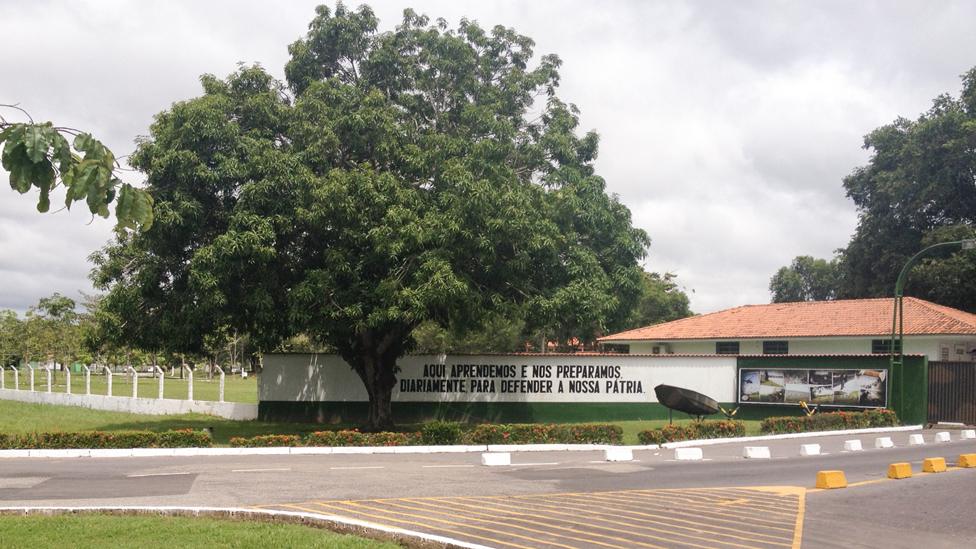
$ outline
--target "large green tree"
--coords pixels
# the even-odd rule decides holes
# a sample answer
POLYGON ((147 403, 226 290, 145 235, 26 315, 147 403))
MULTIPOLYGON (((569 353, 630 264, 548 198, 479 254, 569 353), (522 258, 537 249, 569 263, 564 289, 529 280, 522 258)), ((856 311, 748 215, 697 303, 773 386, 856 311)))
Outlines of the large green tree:
MULTIPOLYGON (((865 137, 864 147, 872 152, 869 164, 857 168, 844 179, 844 188, 858 210, 858 225, 850 241, 837 258, 835 297, 850 298, 891 296, 899 272, 909 258, 927 245, 944 241, 971 238, 976 234, 976 67, 962 75, 962 91, 959 97, 939 95, 929 110, 915 119, 900 118, 873 131, 865 137)), ((905 295, 912 295, 970 311, 976 310, 976 251, 945 250, 923 259, 908 279, 905 295)), ((778 286, 789 297, 814 297, 803 289, 794 267, 780 269, 770 285, 776 301, 778 286)))
POLYGON ((557 97, 559 59, 550 54, 533 63, 533 41, 503 26, 487 30, 465 19, 454 29, 407 10, 400 26, 383 33, 368 6, 351 11, 339 3, 334 10, 320 5, 306 35, 290 46, 286 89, 257 67, 244 68, 224 80, 204 76, 204 94, 161 113, 134 157, 134 164, 146 173, 157 217, 151 231, 124 237, 97 256, 97 279, 123 321, 146 325, 136 331, 167 345, 202 345, 202 336, 229 327, 268 350, 289 335, 303 333, 336 350, 360 376, 370 398, 368 428, 389 428, 398 358, 414 347, 413 330, 428 320, 444 326, 479 326, 497 311, 524 307, 527 326, 558 326, 562 332, 589 337, 626 318, 641 289, 640 260, 649 242, 645 232, 632 227, 628 209, 605 191, 605 182, 594 171, 598 140, 594 132, 578 134, 578 110, 557 97))

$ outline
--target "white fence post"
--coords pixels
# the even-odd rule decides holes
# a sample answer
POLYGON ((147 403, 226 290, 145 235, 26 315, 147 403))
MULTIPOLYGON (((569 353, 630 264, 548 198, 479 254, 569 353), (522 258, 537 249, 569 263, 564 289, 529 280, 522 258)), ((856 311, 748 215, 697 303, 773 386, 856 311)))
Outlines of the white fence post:
POLYGON ((12 371, 13 369, 15 390, 20 390, 19 383, 19 369, 15 366, 11 366, 12 371))
POLYGON ((52 369, 50 364, 44 366, 46 373, 46 392, 51 393, 52 391, 52 369))
POLYGON ((132 398, 138 398, 138 373, 135 368, 129 365, 126 371, 130 371, 132 378, 132 398))
POLYGON ((219 402, 224 402, 225 384, 225 372, 220 366, 215 364, 215 366, 219 374, 219 402))
POLYGON ((91 395, 90 386, 90 379, 91 371, 88 365, 82 365, 85 371, 85 395, 91 395))
POLYGON ((113 374, 110 367, 106 366, 102 366, 107 377, 107 391, 106 395, 110 397, 113 396, 113 374))
POLYGON ((156 364, 154 367, 158 375, 158 399, 164 399, 164 381, 165 373, 163 369, 156 364))
POLYGON ((187 379, 188 383, 188 387, 187 400, 194 400, 193 387, 193 369, 188 365, 182 366, 187 370, 188 374, 188 378, 187 379))
POLYGON ((2 364, 0 364, 0 389, 5 389, 5 376, 6 368, 7 367, 2 364))
POLYGON ((35 382, 34 367, 28 363, 27 365, 29 369, 29 379, 30 391, 33 392, 35 391, 35 382))
POLYGON ((65 369, 66 393, 67 394, 72 394, 71 381, 71 372, 70 367, 66 368, 65 369))

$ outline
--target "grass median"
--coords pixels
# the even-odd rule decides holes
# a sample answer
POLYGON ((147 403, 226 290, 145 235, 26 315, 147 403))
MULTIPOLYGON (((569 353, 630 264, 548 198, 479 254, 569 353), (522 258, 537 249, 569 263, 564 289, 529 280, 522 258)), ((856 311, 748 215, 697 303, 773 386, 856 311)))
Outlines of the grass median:
POLYGON ((250 522, 223 519, 156 516, 93 515, 20 516, 0 516, 0 537, 3 547, 26 548, 34 549, 71 547, 132 548, 163 546, 184 548, 299 547, 349 549, 394 549, 402 546, 389 542, 382 542, 312 527, 256 521, 250 522))

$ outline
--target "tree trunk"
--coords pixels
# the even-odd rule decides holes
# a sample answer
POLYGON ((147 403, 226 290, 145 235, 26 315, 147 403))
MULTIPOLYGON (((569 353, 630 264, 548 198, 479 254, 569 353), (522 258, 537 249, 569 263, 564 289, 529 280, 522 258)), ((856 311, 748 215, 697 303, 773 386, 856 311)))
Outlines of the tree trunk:
POLYGON ((396 360, 405 351, 406 340, 410 332, 410 326, 399 326, 379 334, 368 330, 356 335, 356 340, 351 349, 339 350, 343 357, 354 369, 364 384, 369 398, 367 421, 364 430, 372 432, 390 430, 395 427, 392 411, 392 392, 396 384, 396 360))

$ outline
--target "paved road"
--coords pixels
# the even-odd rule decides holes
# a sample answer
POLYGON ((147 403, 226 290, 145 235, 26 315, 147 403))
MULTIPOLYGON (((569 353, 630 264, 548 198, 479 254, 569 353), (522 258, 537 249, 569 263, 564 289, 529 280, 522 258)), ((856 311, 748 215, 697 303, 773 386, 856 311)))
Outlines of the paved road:
POLYGON ((675 462, 671 450, 636 452, 637 462, 606 463, 599 452, 528 452, 514 454, 512 467, 482 467, 479 454, 430 454, 145 458, 7 459, 0 461, 0 506, 79 505, 174 505, 241 506, 315 511, 433 533, 495 547, 793 547, 802 539, 808 547, 961 547, 976 539, 976 522, 970 518, 976 499, 976 468, 897 481, 884 480, 889 462, 912 461, 917 472, 924 457, 942 456, 952 463, 960 453, 976 453, 976 440, 942 443, 916 447, 907 447, 908 433, 891 434, 898 448, 873 450, 874 435, 861 437, 867 450, 856 453, 842 452, 844 436, 770 442, 773 460, 742 460, 742 443, 703 447, 707 462, 675 462), (853 487, 831 491, 812 491, 816 470, 843 469, 853 487), (799 444, 817 442, 829 455, 799 458, 799 444))

